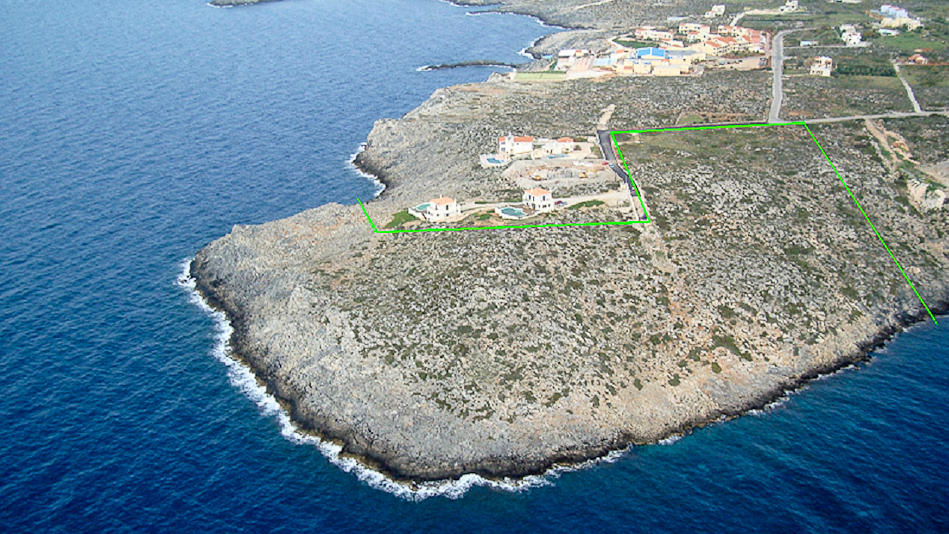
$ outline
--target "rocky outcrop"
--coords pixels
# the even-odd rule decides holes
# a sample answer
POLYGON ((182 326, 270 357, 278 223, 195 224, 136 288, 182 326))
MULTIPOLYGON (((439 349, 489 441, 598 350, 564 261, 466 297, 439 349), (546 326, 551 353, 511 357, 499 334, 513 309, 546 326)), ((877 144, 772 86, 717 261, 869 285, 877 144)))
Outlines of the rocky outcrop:
MULTIPOLYGON (((240 226, 199 252, 190 268, 200 291, 233 320, 235 351, 285 404, 302 428, 343 444, 346 452, 400 480, 432 480, 476 473, 491 477, 535 474, 558 462, 574 462, 634 443, 645 443, 759 406, 811 377, 855 361, 905 325, 928 316, 803 129, 780 129, 621 139, 623 151, 645 195, 654 223, 646 225, 396 234, 374 234, 359 207, 332 204, 260 226, 240 226)), ((436 195, 490 199, 510 188, 500 171, 477 167, 476 155, 492 147, 498 131, 554 136, 591 134, 604 108, 615 106, 610 124, 629 127, 674 122, 678 116, 709 109, 751 118, 765 115, 768 76, 758 73, 714 73, 698 79, 620 79, 549 84, 520 84, 502 79, 444 89, 402 119, 378 121, 356 163, 388 184, 385 193, 365 207, 380 227, 399 210, 436 195)), ((891 182, 869 151, 860 124, 813 128, 936 314, 949 302, 947 235, 949 228, 944 212, 918 213, 895 199, 906 186, 891 182)), ((549 213, 543 222, 621 220, 623 213, 599 207, 549 213)))

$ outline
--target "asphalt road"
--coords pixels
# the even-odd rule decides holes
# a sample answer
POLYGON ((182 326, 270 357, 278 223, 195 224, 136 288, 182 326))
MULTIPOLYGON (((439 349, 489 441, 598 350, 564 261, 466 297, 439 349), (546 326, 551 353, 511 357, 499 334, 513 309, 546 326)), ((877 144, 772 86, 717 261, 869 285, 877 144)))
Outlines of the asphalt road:
MULTIPOLYGON (((611 137, 611 132, 608 130, 597 130, 597 140, 604 157, 609 164, 611 168, 623 181, 627 182, 631 198, 633 199, 633 206, 637 205, 636 201, 640 192, 641 191, 632 178, 626 171, 619 159, 614 148, 611 137)), ((644 214, 640 213, 641 218, 644 214)))
POLYGON ((772 67, 773 73, 772 96, 772 101, 767 123, 773 123, 780 122, 779 118, 783 97, 783 39, 786 34, 795 31, 801 31, 796 29, 794 30, 784 30, 777 33, 772 44, 772 67))

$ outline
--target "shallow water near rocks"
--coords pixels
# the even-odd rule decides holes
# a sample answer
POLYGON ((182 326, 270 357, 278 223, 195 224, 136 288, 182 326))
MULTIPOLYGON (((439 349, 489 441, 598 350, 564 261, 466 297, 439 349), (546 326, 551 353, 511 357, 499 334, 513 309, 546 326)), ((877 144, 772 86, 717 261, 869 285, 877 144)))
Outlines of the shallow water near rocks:
POLYGON ((347 166, 350 157, 378 118, 401 116, 441 86, 484 79, 492 68, 415 72, 421 65, 483 59, 517 62, 519 50, 551 29, 518 15, 465 16, 465 9, 432 0, 298 0, 240 9, 212 9, 200 1, 28 0, 0 4, 0 384, 0 532, 414 532, 759 531, 936 532, 949 530, 946 423, 949 419, 949 317, 939 327, 928 322, 899 337, 869 362, 815 383, 769 410, 702 429, 665 445, 634 448, 614 460, 540 479, 521 492, 476 485, 418 501, 334 464, 319 446, 288 433, 280 412, 218 355, 219 327, 178 282, 183 261, 236 224, 265 222, 332 201, 350 203, 372 196, 376 186, 347 166))

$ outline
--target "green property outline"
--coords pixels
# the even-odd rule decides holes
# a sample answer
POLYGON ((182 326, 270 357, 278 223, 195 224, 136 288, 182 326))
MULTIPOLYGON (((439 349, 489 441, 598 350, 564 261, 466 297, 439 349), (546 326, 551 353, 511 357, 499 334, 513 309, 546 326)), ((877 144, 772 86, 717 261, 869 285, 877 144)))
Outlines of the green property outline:
POLYGON ((611 131, 610 135, 615 151, 627 174, 628 181, 635 191, 646 218, 645 220, 629 221, 615 221, 572 223, 557 223, 468 227, 458 227, 380 230, 375 225, 361 200, 356 198, 374 233, 384 233, 388 234, 401 233, 441 232, 456 231, 562 227, 646 224, 652 222, 639 189, 634 182, 627 163, 616 140, 616 134, 635 134, 671 131, 688 131, 802 125, 822 154, 892 260, 935 324, 939 324, 934 315, 922 298, 903 268, 879 233, 855 196, 807 124, 803 121, 780 123, 759 123, 724 125, 670 127, 622 131, 611 131))

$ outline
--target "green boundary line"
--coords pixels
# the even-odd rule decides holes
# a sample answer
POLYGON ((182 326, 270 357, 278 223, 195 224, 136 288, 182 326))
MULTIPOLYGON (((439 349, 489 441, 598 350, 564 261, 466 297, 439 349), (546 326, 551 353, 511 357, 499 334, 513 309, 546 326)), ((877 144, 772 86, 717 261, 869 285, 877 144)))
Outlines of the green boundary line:
POLYGON ((809 127, 805 123, 805 128, 845 188, 859 210, 864 216, 874 233, 890 256, 909 285, 927 312, 933 320, 935 324, 939 323, 916 289, 913 283, 905 272, 901 265, 883 239, 863 209, 861 205, 832 162, 809 127))
POLYGON ((798 125, 803 126, 837 176, 881 243, 933 321, 939 323, 916 289, 914 285, 863 209, 859 202, 807 124, 803 121, 781 123, 760 123, 729 125, 691 126, 646 129, 623 131, 610 131, 610 137, 617 155, 627 174, 629 184, 635 191, 646 218, 645 220, 574 223, 558 223, 472 227, 457 227, 381 230, 377 228, 360 199, 356 198, 374 233, 401 233, 443 232, 477 230, 492 230, 526 228, 546 228, 557 227, 622 225, 643 224, 652 222, 646 208, 642 195, 632 179, 632 174, 616 140, 616 134, 630 134, 653 133, 672 131, 694 131, 724 129, 751 128, 798 125))

